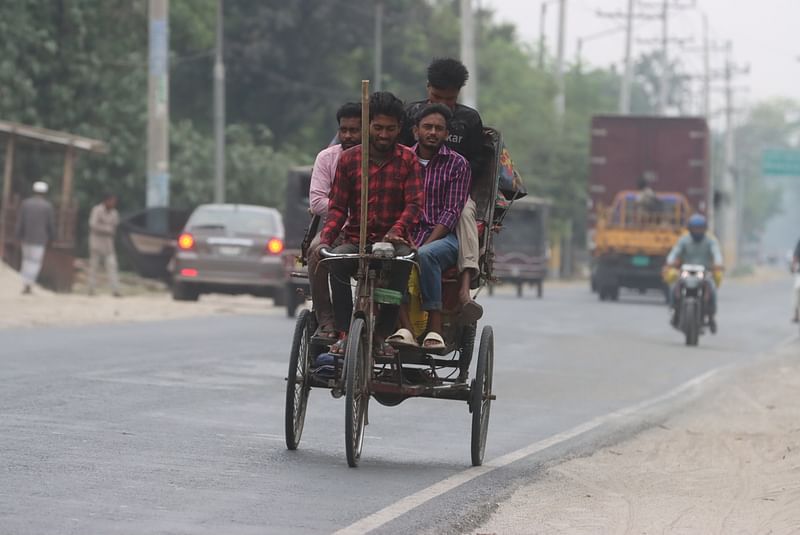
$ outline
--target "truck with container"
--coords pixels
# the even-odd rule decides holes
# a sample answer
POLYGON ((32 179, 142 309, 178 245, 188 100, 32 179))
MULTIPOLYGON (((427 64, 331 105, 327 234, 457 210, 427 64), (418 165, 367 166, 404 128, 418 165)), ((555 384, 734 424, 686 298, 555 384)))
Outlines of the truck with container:
POLYGON ((590 164, 588 187, 588 248, 591 256, 590 271, 592 290, 597 292, 600 300, 617 301, 622 287, 642 292, 653 289, 668 293, 661 272, 667 254, 685 229, 686 221, 693 212, 709 216, 710 184, 709 131, 705 118, 695 117, 604 116, 594 116, 591 123, 590 164))

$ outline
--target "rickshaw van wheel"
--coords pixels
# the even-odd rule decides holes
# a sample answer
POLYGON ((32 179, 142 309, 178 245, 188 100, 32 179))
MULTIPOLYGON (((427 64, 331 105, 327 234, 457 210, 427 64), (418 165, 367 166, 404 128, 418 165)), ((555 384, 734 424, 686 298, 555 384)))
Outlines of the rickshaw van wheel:
POLYGON ((486 326, 482 329, 478 354, 475 377, 472 383, 470 394, 470 403, 472 411, 471 450, 472 466, 479 466, 483 463, 491 405, 493 370, 493 358, 494 350, 492 326, 486 326))
POLYGON ((299 445, 304 425, 304 421, 310 389, 310 372, 312 355, 310 339, 314 327, 308 310, 303 310, 299 316, 296 323, 290 355, 289 366, 287 377, 285 412, 285 437, 287 448, 294 451, 299 445))
POLYGON ((350 467, 357 467, 360 459, 363 443, 369 393, 367 389, 367 359, 365 338, 366 334, 366 324, 363 318, 358 317, 353 319, 350 327, 345 354, 345 442, 347 462, 350 467))

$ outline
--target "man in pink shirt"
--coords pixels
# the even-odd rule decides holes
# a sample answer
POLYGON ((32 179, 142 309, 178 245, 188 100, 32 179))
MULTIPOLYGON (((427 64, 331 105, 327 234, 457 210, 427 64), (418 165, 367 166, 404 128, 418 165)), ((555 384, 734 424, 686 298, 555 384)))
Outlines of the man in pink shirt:
MULTIPOLYGON (((321 221, 318 228, 323 229, 327 215, 330 191, 340 155, 345 150, 359 144, 361 139, 361 105, 357 103, 346 103, 337 111, 338 131, 338 143, 323 150, 317 155, 312 171, 309 195, 311 214, 320 216, 321 221)), ((309 246, 308 261, 311 293, 319 327, 314 336, 334 337, 333 314, 328 280, 328 270, 319 264, 319 251, 320 239, 318 234, 309 246)))

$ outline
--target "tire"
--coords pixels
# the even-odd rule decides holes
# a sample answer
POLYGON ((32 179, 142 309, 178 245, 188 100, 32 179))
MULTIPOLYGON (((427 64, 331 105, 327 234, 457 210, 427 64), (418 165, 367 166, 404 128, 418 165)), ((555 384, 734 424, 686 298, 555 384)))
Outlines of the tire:
POLYGON ((180 282, 174 282, 171 291, 173 300, 180 301, 197 301, 200 295, 198 289, 190 283, 180 282))
POLYGON ((357 467, 360 459, 363 443, 369 394, 367 390, 367 370, 368 360, 366 340, 366 325, 363 318, 355 318, 352 322, 348 336, 345 357, 345 388, 346 392, 345 415, 345 442, 347 462, 350 467, 357 467))
POLYGON ((618 301, 619 299, 620 288, 618 286, 614 286, 609 288, 608 293, 609 299, 612 301, 618 301))
POLYGON ((301 439, 310 389, 310 371, 312 355, 310 338, 314 328, 310 312, 304 309, 297 319, 290 355, 286 389, 285 412, 285 439, 288 450, 296 450, 301 439))
POLYGON ((692 301, 684 304, 683 310, 682 312, 683 316, 682 320, 685 334, 685 342, 687 346, 697 346, 699 337, 699 323, 697 303, 692 301))
POLYGON ((543 296, 543 283, 542 281, 538 281, 537 284, 537 298, 541 299, 543 296))
POLYGON ((494 347, 493 340, 493 331, 491 326, 485 326, 482 330, 476 368, 476 374, 471 386, 470 397, 470 406, 472 414, 471 445, 471 458, 473 466, 480 466, 483 461, 487 436, 491 404, 494 347))

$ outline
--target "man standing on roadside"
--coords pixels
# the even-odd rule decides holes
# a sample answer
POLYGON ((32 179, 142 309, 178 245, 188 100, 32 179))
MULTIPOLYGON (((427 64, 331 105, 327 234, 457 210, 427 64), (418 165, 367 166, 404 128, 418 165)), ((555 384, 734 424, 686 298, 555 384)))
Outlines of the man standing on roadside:
MULTIPOLYGON (((483 124, 479 113, 474 109, 457 102, 461 90, 469 79, 469 74, 462 62, 452 58, 440 58, 432 61, 427 70, 427 99, 410 103, 406 108, 407 120, 399 142, 408 146, 413 146, 415 142, 412 127, 415 123, 416 115, 430 104, 443 104, 451 110, 452 117, 449 123, 449 133, 445 142, 446 146, 464 156, 470 164, 473 182, 478 179, 485 163, 483 156, 483 124)), ((482 316, 482 307, 472 300, 470 293, 471 280, 478 275, 480 253, 476 219, 476 203, 468 196, 455 231, 459 245, 458 266, 460 283, 459 298, 462 308, 462 318, 467 322, 475 321, 482 316)))
POLYGON ((21 203, 17 219, 15 233, 17 240, 21 243, 22 261, 20 272, 24 283, 23 294, 30 294, 40 272, 47 245, 55 239, 55 219, 54 210, 51 204, 45 197, 48 191, 48 183, 38 181, 33 184, 33 195, 21 203))
POLYGON ((114 239, 119 221, 119 216, 116 209, 117 197, 113 193, 108 193, 103 196, 103 201, 92 209, 89 220, 89 238, 90 260, 88 284, 89 288, 89 295, 95 295, 97 271, 101 262, 105 265, 112 293, 116 297, 120 297, 118 278, 118 266, 114 248, 114 239))
MULTIPOLYGON (((361 103, 346 103, 337 111, 338 133, 338 143, 323 150, 316 157, 312 171, 309 195, 311 213, 320 217, 320 228, 324 227, 327 216, 330 192, 340 155, 348 149, 361 143, 361 103)), ((329 274, 327 266, 319 264, 320 235, 318 234, 312 241, 308 249, 308 266, 311 294, 318 323, 318 328, 314 335, 330 338, 335 337, 333 314, 328 279, 329 274)))

